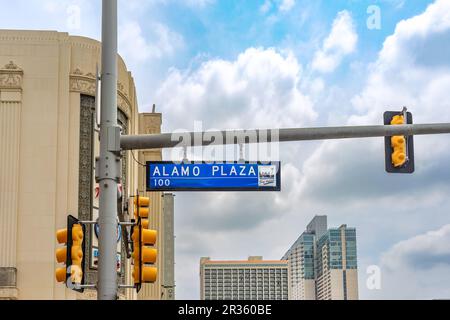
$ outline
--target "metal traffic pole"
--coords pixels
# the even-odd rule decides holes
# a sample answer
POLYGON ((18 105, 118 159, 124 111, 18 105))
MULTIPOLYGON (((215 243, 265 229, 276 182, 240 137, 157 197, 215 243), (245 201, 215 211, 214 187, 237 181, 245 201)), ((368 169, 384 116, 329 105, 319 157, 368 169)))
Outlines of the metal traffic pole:
POLYGON ((234 144, 253 143, 287 142, 298 141, 341 139, 358 138, 381 137, 398 135, 413 136, 411 135, 450 134, 450 123, 437 123, 435 124, 391 125, 365 126, 353 126, 331 127, 279 129, 255 130, 237 130, 206 132, 201 133, 193 132, 179 133, 173 134, 169 133, 145 135, 126 135, 121 137, 121 146, 123 150, 130 150, 185 147, 234 144), (204 137, 219 137, 217 141, 208 138, 196 139, 197 136, 204 137))
POLYGON ((99 238, 98 293, 98 300, 116 300, 118 287, 116 266, 117 234, 118 230, 117 215, 117 187, 120 180, 120 129, 117 125, 117 0, 102 0, 102 59, 101 82, 101 113, 100 136, 100 155, 96 164, 96 179, 100 186, 99 203, 99 238))

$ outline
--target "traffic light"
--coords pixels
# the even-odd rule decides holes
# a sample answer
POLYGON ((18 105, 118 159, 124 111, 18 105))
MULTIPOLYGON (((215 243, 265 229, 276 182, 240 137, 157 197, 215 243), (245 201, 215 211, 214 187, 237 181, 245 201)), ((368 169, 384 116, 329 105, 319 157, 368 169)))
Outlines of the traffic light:
POLYGON ((149 216, 149 211, 150 199, 146 197, 137 196, 134 201, 135 207, 134 213, 137 224, 133 227, 131 238, 133 242, 133 261, 134 265, 133 272, 133 278, 134 284, 138 292, 139 292, 142 283, 154 283, 157 279, 157 268, 153 266, 156 262, 157 256, 157 251, 154 247, 157 240, 157 230, 148 230, 149 222, 148 218, 149 216))
MULTIPOLYGON (((390 173, 414 173, 414 151, 413 136, 392 136, 390 137, 385 137, 385 147, 386 171, 390 173)), ((412 114, 405 110, 398 112, 388 111, 384 113, 384 125, 395 125, 412 124, 413 122, 412 114)))
POLYGON ((57 282, 66 282, 67 287, 78 292, 83 292, 84 290, 78 286, 85 284, 84 283, 84 263, 85 245, 84 236, 86 232, 84 225, 80 224, 78 219, 70 215, 69 214, 67 221, 67 228, 58 230, 56 234, 57 242, 66 246, 56 249, 56 259, 58 263, 65 263, 64 267, 57 268, 55 273, 57 282))

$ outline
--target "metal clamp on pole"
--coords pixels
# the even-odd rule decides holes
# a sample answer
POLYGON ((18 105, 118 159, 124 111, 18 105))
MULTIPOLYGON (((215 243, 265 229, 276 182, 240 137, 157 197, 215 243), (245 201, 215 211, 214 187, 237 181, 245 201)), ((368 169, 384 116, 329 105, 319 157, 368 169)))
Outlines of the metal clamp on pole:
POLYGON ((188 163, 189 161, 189 159, 187 157, 187 146, 183 146, 183 158, 182 163, 188 163))
POLYGON ((81 284, 68 282, 67 284, 68 288, 73 289, 71 290, 76 290, 93 289, 97 289, 97 285, 93 284, 81 284))
POLYGON ((239 162, 241 163, 245 162, 244 155, 244 144, 240 143, 239 146, 239 153, 240 151, 239 162))
MULTIPOLYGON (((407 108, 405 105, 402 110, 403 118, 403 124, 406 125, 408 124, 408 115, 407 108)), ((405 135, 406 145, 406 162, 410 161, 409 160, 409 146, 408 141, 410 137, 410 136, 405 135)))
POLYGON ((79 221, 80 224, 91 225, 96 224, 99 222, 97 221, 79 221))
POLYGON ((133 289, 136 287, 132 285, 119 285, 118 287, 122 289, 133 289))
POLYGON ((122 226, 133 226, 136 224, 133 222, 119 222, 118 224, 122 226))

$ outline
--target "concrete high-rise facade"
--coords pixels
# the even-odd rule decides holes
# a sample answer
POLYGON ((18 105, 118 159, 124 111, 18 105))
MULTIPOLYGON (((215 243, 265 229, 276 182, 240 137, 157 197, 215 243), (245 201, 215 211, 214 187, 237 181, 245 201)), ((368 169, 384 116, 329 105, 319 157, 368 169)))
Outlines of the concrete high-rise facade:
POLYGON ((355 228, 348 228, 345 224, 338 228, 327 229, 327 216, 316 216, 308 225, 306 229, 281 259, 289 261, 290 275, 290 299, 295 300, 358 300, 357 252, 356 245, 356 232, 355 228))
MULTIPOLYGON (((91 299, 96 297, 96 291, 86 290, 84 294, 78 294, 57 283, 54 274, 58 265, 55 260, 56 230, 66 226, 67 215, 71 214, 85 220, 95 219, 98 214, 98 197, 93 169, 98 151, 98 138, 94 126, 95 116, 96 66, 101 64, 101 44, 94 40, 52 31, 26 31, 0 30, 0 151, 0 236, 0 299, 91 299)), ((139 113, 134 81, 122 58, 118 56, 118 122, 125 134, 140 134, 159 133, 161 128, 161 113, 139 113)), ((162 267, 164 252, 164 240, 161 213, 163 200, 160 193, 143 193, 151 198, 151 227, 159 231, 157 246, 159 274, 157 283, 144 285, 139 295, 139 299, 161 299, 163 272, 168 266, 162 267)), ((136 190, 145 191, 145 169, 135 161, 128 151, 123 157, 122 176, 123 194, 125 198, 136 193, 136 190)), ((98 251, 95 244, 97 240, 92 228, 88 228, 86 238, 88 243, 85 274, 88 283, 96 283, 96 266, 98 251)), ((124 247, 118 243, 118 269, 122 283, 131 284, 131 263, 124 253, 124 247)), ((133 153, 141 163, 148 160, 162 160, 161 149, 133 153)), ((121 299, 137 299, 134 289, 120 290, 121 299)))
POLYGON ((213 261, 206 257, 200 259, 200 290, 201 300, 288 300, 289 294, 289 270, 287 261, 266 261, 259 257, 251 257, 246 261, 213 261))

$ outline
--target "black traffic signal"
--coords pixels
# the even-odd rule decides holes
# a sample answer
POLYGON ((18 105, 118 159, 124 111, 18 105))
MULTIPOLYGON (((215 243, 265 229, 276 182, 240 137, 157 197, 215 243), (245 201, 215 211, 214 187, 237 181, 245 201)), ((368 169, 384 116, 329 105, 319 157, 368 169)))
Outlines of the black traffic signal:
MULTIPOLYGON (((385 153, 386 171, 389 173, 398 173, 409 174, 413 173, 415 169, 414 162, 414 149, 413 136, 393 136, 389 137, 385 137, 385 153)), ((413 118, 411 112, 401 111, 388 111, 384 113, 384 125, 394 125, 413 124, 413 118)))

